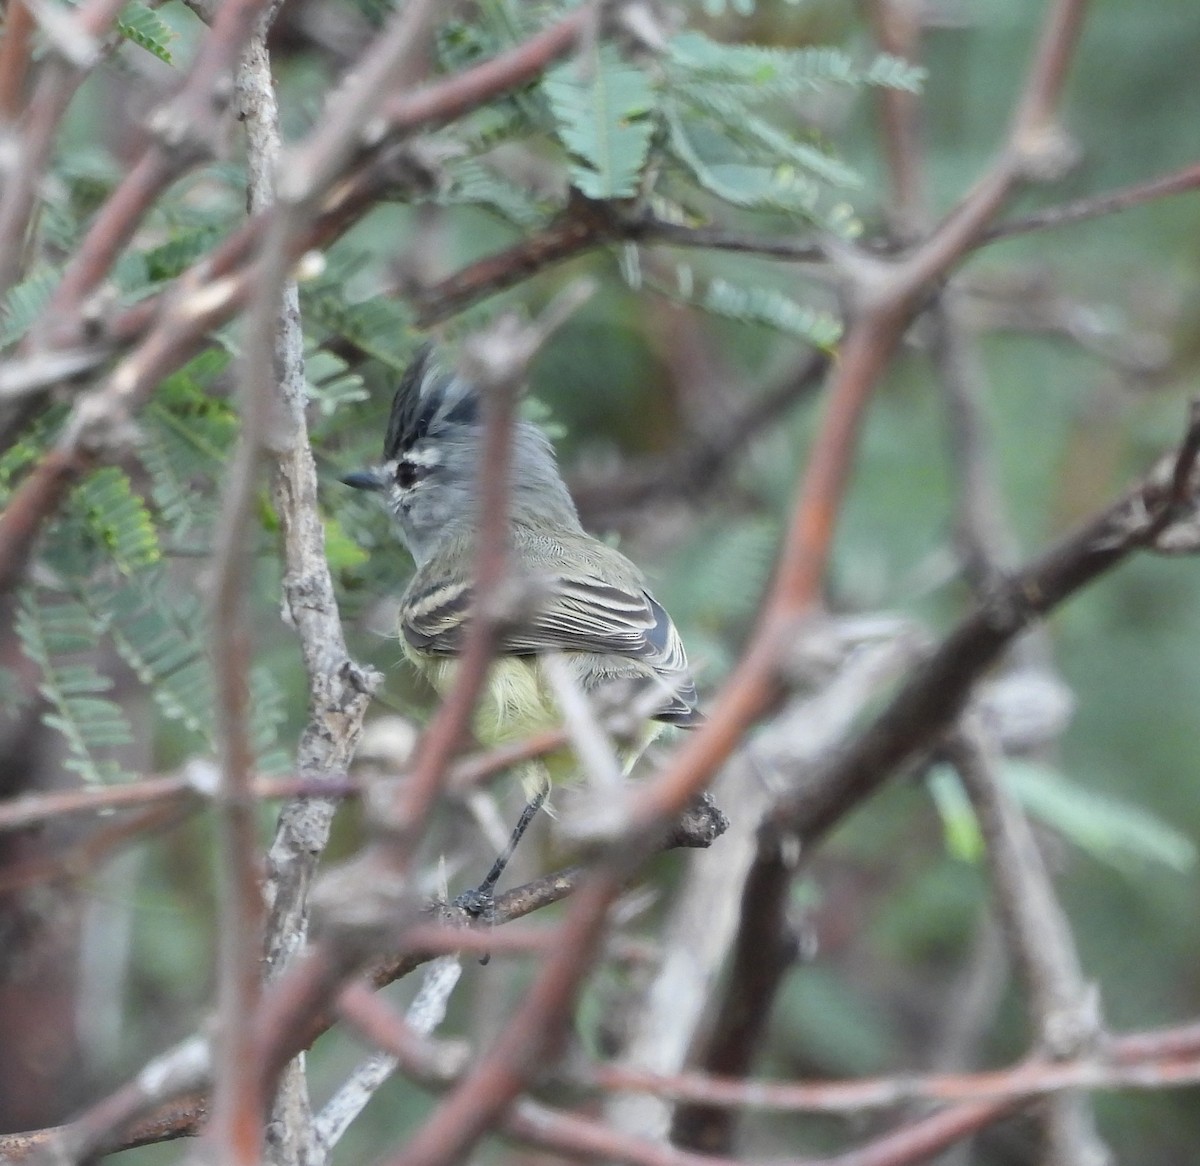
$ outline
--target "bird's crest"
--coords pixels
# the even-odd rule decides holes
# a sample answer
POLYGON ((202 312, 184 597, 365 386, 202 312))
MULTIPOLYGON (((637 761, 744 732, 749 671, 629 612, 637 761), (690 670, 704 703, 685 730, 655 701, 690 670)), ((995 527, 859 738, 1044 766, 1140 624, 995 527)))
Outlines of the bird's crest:
POLYGON ((478 417, 478 393, 475 387, 455 373, 448 373, 437 365, 432 344, 427 343, 421 346, 402 378, 393 400, 383 451, 385 460, 394 460, 426 438, 441 439, 449 426, 474 424, 478 417))

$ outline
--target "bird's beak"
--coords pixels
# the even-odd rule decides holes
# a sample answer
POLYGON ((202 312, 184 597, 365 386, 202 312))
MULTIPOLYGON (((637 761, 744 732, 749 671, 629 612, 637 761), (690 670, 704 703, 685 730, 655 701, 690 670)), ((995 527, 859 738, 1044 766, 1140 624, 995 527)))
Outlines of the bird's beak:
POLYGON ((353 488, 372 491, 378 491, 384 489, 384 482, 378 472, 372 469, 350 472, 339 479, 341 482, 353 488))

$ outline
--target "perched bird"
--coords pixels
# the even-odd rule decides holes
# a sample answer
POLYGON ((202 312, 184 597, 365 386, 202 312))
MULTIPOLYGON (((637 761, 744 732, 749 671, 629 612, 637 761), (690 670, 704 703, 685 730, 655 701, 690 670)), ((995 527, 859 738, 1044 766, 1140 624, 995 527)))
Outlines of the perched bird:
MULTIPOLYGON (((496 745, 560 723, 562 718, 543 661, 547 653, 557 653, 587 695, 624 681, 660 692, 661 700, 648 699, 653 722, 692 727, 702 720, 683 645, 670 616, 648 591, 642 574, 625 555, 588 534, 582 527, 546 434, 523 419, 514 423, 508 509, 510 570, 519 583, 527 584, 529 601, 514 622, 502 628, 488 683, 473 726, 482 745, 496 745)), ((449 689, 471 615, 481 426, 478 390, 458 374, 441 369, 426 347, 404 374, 394 398, 380 464, 343 477, 345 484, 379 493, 417 567, 400 603, 399 632, 407 656, 440 693, 449 689)), ((567 776, 572 766, 566 752, 525 768, 526 792, 541 791, 534 801, 540 806, 549 782, 567 776)), ((648 733, 638 749, 626 751, 629 765, 654 733, 648 733)))

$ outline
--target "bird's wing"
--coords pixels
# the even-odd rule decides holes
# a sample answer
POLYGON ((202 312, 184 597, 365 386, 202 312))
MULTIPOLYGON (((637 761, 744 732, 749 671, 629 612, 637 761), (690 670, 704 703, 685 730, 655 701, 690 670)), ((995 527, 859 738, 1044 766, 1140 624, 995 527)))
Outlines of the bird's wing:
MULTIPOLYGON (((654 718, 680 724, 698 724, 697 697, 680 636, 666 610, 644 589, 615 585, 589 574, 561 573, 539 579, 540 591, 538 606, 516 624, 503 630, 496 650, 502 655, 532 655, 555 650, 609 655, 639 660, 666 682, 672 694, 666 707, 654 718)), ((469 584, 459 583, 413 596, 406 603, 400 629, 411 647, 426 654, 454 655, 462 650, 465 626, 471 614, 472 592, 469 584)))

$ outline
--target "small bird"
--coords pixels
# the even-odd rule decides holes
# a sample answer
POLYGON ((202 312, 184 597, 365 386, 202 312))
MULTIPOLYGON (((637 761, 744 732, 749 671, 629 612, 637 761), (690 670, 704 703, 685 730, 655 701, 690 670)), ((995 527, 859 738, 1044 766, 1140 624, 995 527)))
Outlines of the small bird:
MULTIPOLYGON (((535 424, 521 419, 514 424, 508 507, 508 543, 512 575, 527 586, 530 600, 500 634, 492 669, 474 721, 475 734, 484 747, 503 743, 561 723, 561 713, 541 660, 548 653, 558 653, 584 694, 593 694, 624 681, 662 693, 649 716, 658 725, 623 759, 630 766, 663 723, 691 728, 703 721, 682 641, 669 615, 649 592, 641 572, 625 555, 586 533, 560 474, 550 441, 535 424)), ((443 693, 449 688, 471 614, 481 426, 478 390, 460 375, 441 369, 427 345, 406 371, 395 395, 385 438, 382 463, 341 478, 348 486, 378 492, 417 568, 400 602, 399 631, 407 658, 443 693)), ((565 778, 573 767, 566 751, 525 767, 526 794, 536 792, 502 860, 506 862, 522 831, 543 802, 551 782, 565 778)), ((485 901, 495 883, 491 873, 476 893, 485 901)))

